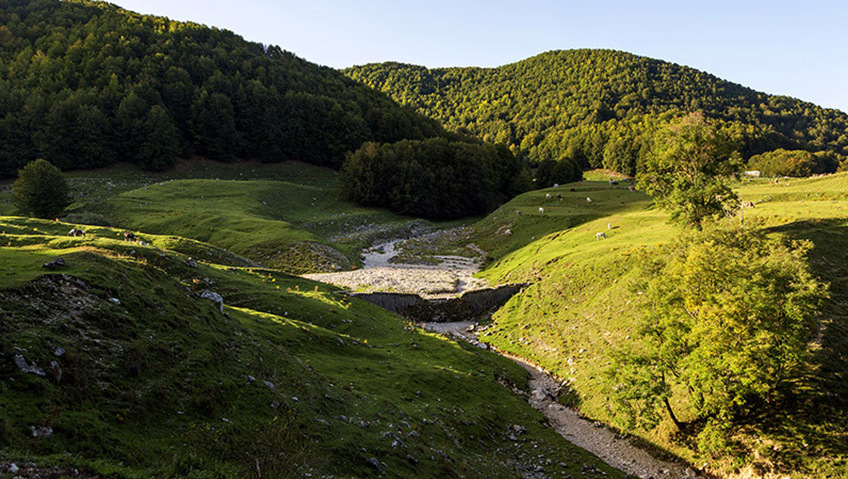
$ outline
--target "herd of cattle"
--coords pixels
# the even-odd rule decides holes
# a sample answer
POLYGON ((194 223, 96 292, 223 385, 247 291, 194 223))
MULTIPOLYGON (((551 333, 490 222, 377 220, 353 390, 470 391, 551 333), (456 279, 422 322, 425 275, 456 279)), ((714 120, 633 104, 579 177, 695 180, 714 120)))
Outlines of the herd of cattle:
MULTIPOLYGON (((122 234, 124 241, 137 242, 143 244, 147 244, 139 238, 132 232, 123 232, 122 234)), ((78 228, 72 228, 67 234, 67 236, 78 237, 85 237, 86 235, 85 230, 78 228)))

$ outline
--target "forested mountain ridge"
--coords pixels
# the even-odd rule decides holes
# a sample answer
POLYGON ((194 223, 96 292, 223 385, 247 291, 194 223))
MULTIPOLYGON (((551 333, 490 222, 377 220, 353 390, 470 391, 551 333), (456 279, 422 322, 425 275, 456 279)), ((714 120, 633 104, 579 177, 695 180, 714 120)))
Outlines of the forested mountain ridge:
POLYGON ((668 119, 690 111, 702 111, 704 115, 721 121, 725 129, 736 139, 744 158, 779 148, 826 152, 843 157, 848 153, 848 116, 839 110, 827 109, 792 98, 761 93, 692 68, 619 51, 583 49, 547 52, 519 62, 495 68, 429 68, 392 62, 352 67, 344 71, 350 77, 389 94, 396 100, 440 121, 450 129, 472 133, 486 140, 504 143, 535 161, 568 157, 579 161, 586 167, 605 167, 632 174, 647 150, 650 136, 668 119))
POLYGON ((148 169, 163 169, 173 164, 177 157, 198 154, 221 160, 237 158, 276 161, 292 159, 339 167, 345 152, 356 149, 365 141, 392 142, 404 139, 422 139, 443 134, 440 125, 329 68, 312 64, 278 47, 248 42, 234 33, 197 24, 132 13, 104 2, 44 0, 0 0, 0 177, 12 175, 17 168, 40 155, 64 169, 103 166, 119 161, 130 161, 148 169))

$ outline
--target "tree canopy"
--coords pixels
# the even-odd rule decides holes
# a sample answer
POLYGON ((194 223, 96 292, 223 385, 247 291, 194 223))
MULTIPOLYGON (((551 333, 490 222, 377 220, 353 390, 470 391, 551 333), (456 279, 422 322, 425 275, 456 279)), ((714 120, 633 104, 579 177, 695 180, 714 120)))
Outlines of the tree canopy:
POLYGON ((765 176, 783 176, 802 177, 835 171, 838 166, 838 158, 832 152, 811 152, 803 150, 792 150, 778 149, 773 151, 753 156, 748 160, 748 169, 759 171, 765 176))
POLYGON ((61 214, 66 207, 71 203, 68 185, 61 171, 49 162, 43 159, 37 159, 24 166, 18 173, 18 177, 13 186, 12 192, 14 205, 23 213, 41 218, 54 218, 61 214))
POLYGON ((402 214, 437 219, 449 219, 484 213, 492 209, 505 200, 529 188, 530 182, 526 166, 504 146, 434 138, 425 140, 407 140, 391 144, 367 143, 348 157, 342 170, 342 188, 346 197, 362 205, 385 207, 402 214))
POLYGON ((693 426, 698 434, 698 449, 707 456, 728 446, 728 427, 759 403, 773 399, 783 382, 791 378, 793 369, 802 362, 820 305, 827 296, 827 286, 810 274, 806 258, 811 243, 787 241, 779 237, 768 237, 760 231, 737 229, 690 234, 671 242, 642 267, 644 281, 633 284, 644 296, 638 326, 640 333, 637 343, 620 347, 608 370, 612 410, 619 426, 627 430, 650 429, 666 417, 680 427, 693 426))
POLYGON ((791 98, 764 94, 688 67, 618 51, 585 49, 547 52, 519 62, 495 68, 428 68, 396 63, 369 64, 344 70, 348 76, 389 94, 398 101, 442 122, 450 129, 471 133, 485 140, 505 143, 518 155, 524 155, 535 162, 551 159, 572 158, 586 168, 607 168, 633 175, 645 157, 652 138, 670 119, 697 111, 716 122, 718 127, 737 140, 743 158, 780 148, 831 152, 843 158, 848 154, 848 114, 791 98))
POLYGON ((734 147, 733 141, 717 129, 700 114, 694 113, 673 123, 658 133, 638 179, 638 186, 652 196, 656 204, 671 213, 671 219, 700 229, 704 220, 734 211, 738 204, 738 197, 725 182, 725 178, 740 166, 739 156, 734 147))
POLYGON ((441 135, 441 126, 332 69, 309 63, 278 47, 249 42, 231 32, 196 24, 132 13, 105 2, 43 0, 0 0, 0 177, 13 175, 20 166, 41 156, 62 169, 98 167, 126 160, 149 169, 162 169, 172 165, 178 156, 203 155, 222 161, 237 158, 265 161, 298 160, 339 167, 346 152, 356 149, 365 141, 393 142, 404 139, 420 139, 441 135))

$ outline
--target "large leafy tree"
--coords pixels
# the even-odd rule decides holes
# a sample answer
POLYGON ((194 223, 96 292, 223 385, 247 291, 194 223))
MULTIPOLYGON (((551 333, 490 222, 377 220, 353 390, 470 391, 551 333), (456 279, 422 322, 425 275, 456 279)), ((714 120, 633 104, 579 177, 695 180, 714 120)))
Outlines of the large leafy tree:
POLYGON ((60 170, 44 159, 38 159, 29 163, 19 170, 18 177, 13 186, 13 204, 23 213, 42 218, 53 218, 57 216, 71 203, 69 195, 69 188, 60 170))
POLYGON ((819 307, 827 295, 827 286, 811 275, 805 259, 810 243, 792 243, 757 232, 740 230, 692 233, 666 247, 643 271, 645 282, 636 285, 645 299, 639 321, 639 341, 617 352, 609 370, 613 411, 620 426, 626 429, 650 428, 666 417, 682 429, 687 425, 697 425, 701 452, 708 453, 726 447, 726 430, 753 405, 771 400, 804 356, 819 307))
POLYGON ((692 113, 672 123, 658 134, 651 152, 643 166, 638 183, 639 187, 652 196, 656 204, 671 213, 671 219, 700 229, 705 220, 733 211, 738 205, 738 198, 725 182, 725 178, 739 167, 741 159, 731 140, 700 114, 692 113))

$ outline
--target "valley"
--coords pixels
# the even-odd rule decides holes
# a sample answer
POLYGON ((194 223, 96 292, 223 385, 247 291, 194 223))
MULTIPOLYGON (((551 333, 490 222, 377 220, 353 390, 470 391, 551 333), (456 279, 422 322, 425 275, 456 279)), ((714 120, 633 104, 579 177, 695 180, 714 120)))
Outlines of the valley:
MULTIPOLYGON (((185 479, 263 478, 766 479, 848 478, 848 113, 787 96, 759 91, 686 65, 607 48, 613 18, 580 32, 579 12, 590 4, 546 5, 563 17, 553 30, 534 18, 532 35, 602 32, 604 49, 542 42, 548 50, 516 62, 502 43, 484 45, 497 67, 426 67, 370 55, 366 64, 335 68, 216 26, 139 13, 97 0, 0 0, 0 478, 185 479)), ((397 28, 365 49, 405 44, 407 20, 426 20, 425 45, 460 50, 460 35, 439 29, 454 21, 469 32, 481 21, 503 41, 520 43, 521 21, 511 8, 466 9, 453 5, 436 19, 417 11, 383 22, 397 28)), ((313 10, 321 15, 306 25, 345 56, 381 14, 410 6, 280 6, 265 2, 262 14, 284 8, 287 22, 313 10), (337 33, 323 23, 341 12, 345 18, 337 33)), ((655 36, 667 47, 706 37, 716 58, 743 51, 728 35, 668 35, 629 21, 641 41, 655 36)), ((792 17, 793 32, 802 16, 825 17, 821 4, 792 17)), ((734 4, 734 15, 716 19, 721 29, 746 15, 734 4)), ((755 36, 774 45, 781 39, 772 26, 755 36)), ((277 21, 272 31, 301 36, 293 24, 277 21)), ((799 71, 791 62, 812 54, 792 50, 779 60, 799 71)), ((664 19, 699 8, 692 4, 655 15, 664 19)), ((798 46, 816 35, 792 34, 798 46)), ((263 39, 255 17, 248 32, 263 39)))

